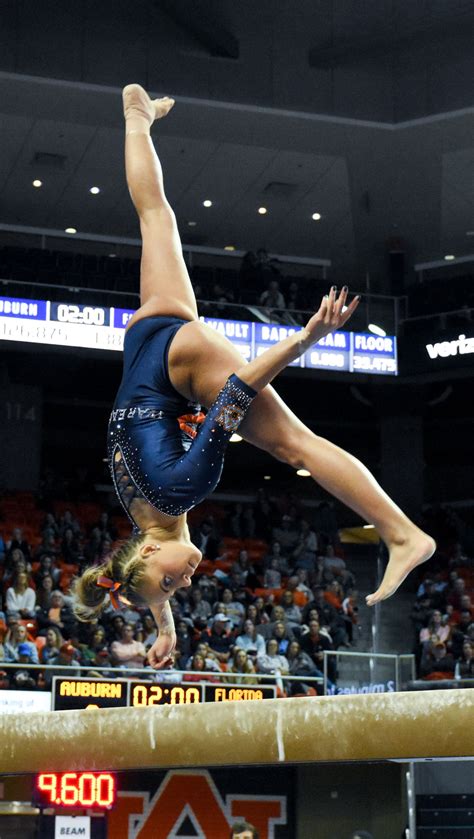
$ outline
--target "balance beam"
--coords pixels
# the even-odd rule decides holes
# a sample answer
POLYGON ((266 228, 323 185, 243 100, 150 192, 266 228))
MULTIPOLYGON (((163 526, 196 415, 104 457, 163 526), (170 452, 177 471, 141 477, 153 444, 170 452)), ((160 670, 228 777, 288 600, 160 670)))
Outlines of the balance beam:
POLYGON ((0 720, 0 774, 27 773, 42 771, 121 770, 154 767, 192 767, 338 761, 367 761, 397 759, 470 757, 474 755, 474 690, 455 689, 450 691, 336 696, 164 706, 4 715, 0 720))

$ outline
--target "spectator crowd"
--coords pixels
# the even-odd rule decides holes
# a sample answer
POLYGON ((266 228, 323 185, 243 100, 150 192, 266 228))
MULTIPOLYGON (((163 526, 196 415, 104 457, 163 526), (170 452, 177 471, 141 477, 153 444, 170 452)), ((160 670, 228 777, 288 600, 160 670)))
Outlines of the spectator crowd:
MULTIPOLYGON (((171 601, 177 636, 175 666, 185 680, 214 680, 218 674, 233 684, 253 684, 274 676, 282 696, 318 692, 310 677, 323 677, 324 651, 348 647, 357 642, 357 595, 354 575, 344 562, 332 508, 325 503, 309 515, 292 498, 270 499, 262 489, 253 505, 236 504, 230 509, 215 504, 195 513, 190 535, 205 556, 189 589, 178 590, 171 601), (284 683, 286 674, 296 678, 284 683)), ((46 513, 30 508, 30 516, 38 521, 38 528, 10 526, 0 539, 0 687, 31 689, 49 685, 53 675, 79 674, 78 666, 87 668, 82 674, 130 674, 146 665, 146 653, 156 639, 157 629, 150 611, 127 607, 115 611, 109 602, 99 619, 91 623, 79 623, 73 614, 70 583, 89 564, 101 562, 127 533, 123 521, 97 509, 95 522, 88 504, 87 523, 81 519, 81 504, 71 511, 63 504, 46 513), (52 665, 53 669, 27 669, 27 664, 52 665), (1 670, 1 662, 18 665, 1 670)), ((337 677, 334 657, 329 657, 328 678, 333 684, 337 677)), ((24 501, 18 501, 24 512, 24 501)))

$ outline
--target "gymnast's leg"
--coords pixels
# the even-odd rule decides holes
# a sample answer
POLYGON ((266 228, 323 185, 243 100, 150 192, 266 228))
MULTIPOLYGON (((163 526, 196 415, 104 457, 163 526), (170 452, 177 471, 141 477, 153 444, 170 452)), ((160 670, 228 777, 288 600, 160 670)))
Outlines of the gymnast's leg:
MULTIPOLYGON (((315 434, 303 424, 285 404, 270 385, 262 389, 254 400, 240 428, 240 432, 247 441, 296 468, 306 468, 320 485, 376 527, 390 552, 390 558, 381 587, 366 599, 370 606, 393 594, 411 570, 431 556, 435 548, 435 542, 416 526, 389 497, 364 465, 357 459, 329 441, 315 434)), ((194 398, 206 406, 210 406, 229 375, 238 369, 245 376, 239 352, 223 337, 199 324, 188 324, 181 329, 170 352, 170 373, 178 390, 189 397, 194 398), (199 333, 199 339, 191 342, 193 366, 191 375, 192 393, 186 393, 186 380, 179 365, 174 363, 174 353, 178 353, 180 341, 185 342, 190 331, 199 333)))
POLYGON ((330 493, 355 511, 366 521, 374 524, 388 548, 390 557, 383 580, 378 590, 366 598, 369 606, 392 595, 413 568, 428 559, 435 550, 435 542, 416 526, 388 496, 365 466, 356 458, 331 442, 313 433, 286 406, 271 387, 267 387, 257 397, 241 427, 241 432, 247 440, 296 468, 306 468, 314 479, 330 493))
POLYGON ((174 213, 166 198, 161 165, 150 135, 150 130, 154 121, 167 115, 174 104, 174 100, 167 98, 152 101, 141 86, 133 84, 124 88, 123 99, 126 130, 125 147, 125 162, 127 182, 131 197, 139 217, 142 240, 142 250, 140 284, 141 306, 130 322, 152 315, 167 315, 181 317, 187 320, 196 320, 198 316, 194 293, 183 257, 181 244, 174 213))

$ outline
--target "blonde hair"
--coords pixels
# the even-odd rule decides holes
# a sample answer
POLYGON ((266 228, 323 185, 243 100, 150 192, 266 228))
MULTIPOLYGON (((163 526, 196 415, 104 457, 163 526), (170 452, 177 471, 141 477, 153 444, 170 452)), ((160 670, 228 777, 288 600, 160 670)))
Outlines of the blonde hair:
POLYGON ((146 536, 142 534, 131 538, 122 544, 110 554, 106 561, 98 565, 86 569, 80 577, 74 579, 71 589, 74 598, 73 611, 76 617, 81 621, 86 622, 96 619, 106 606, 109 595, 108 590, 98 585, 99 576, 107 577, 115 582, 121 583, 119 594, 123 594, 133 605, 142 605, 146 603, 140 592, 147 569, 146 560, 138 554, 138 550, 145 541, 146 536))

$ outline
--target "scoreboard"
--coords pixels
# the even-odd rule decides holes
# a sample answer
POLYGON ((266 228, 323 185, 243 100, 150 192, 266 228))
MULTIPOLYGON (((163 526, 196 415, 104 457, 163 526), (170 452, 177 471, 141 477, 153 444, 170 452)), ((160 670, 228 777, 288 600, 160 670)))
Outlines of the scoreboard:
MULTIPOLYGON (((94 306, 65 302, 4 297, 0 297, 0 340, 114 351, 122 351, 125 327, 134 313, 132 309, 94 306)), ((299 358, 293 361, 290 366, 301 368, 326 370, 337 372, 392 375, 397 375, 398 371, 396 336, 381 337, 368 333, 337 331, 320 340, 299 358)), ((202 317, 202 321, 229 339, 247 362, 259 356, 277 342, 300 330, 299 326, 202 317)))
POLYGON ((179 683, 140 681, 131 679, 101 680, 86 678, 69 678, 57 676, 53 678, 52 710, 72 710, 94 708, 141 707, 212 702, 272 699, 277 693, 274 685, 236 685, 225 683, 197 683, 183 682, 179 683))

